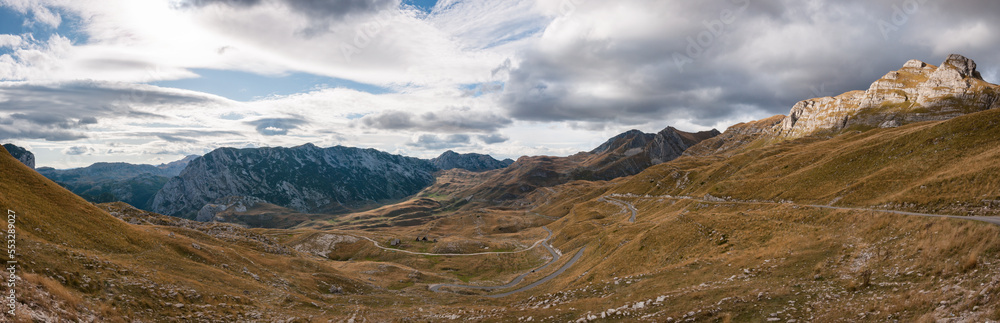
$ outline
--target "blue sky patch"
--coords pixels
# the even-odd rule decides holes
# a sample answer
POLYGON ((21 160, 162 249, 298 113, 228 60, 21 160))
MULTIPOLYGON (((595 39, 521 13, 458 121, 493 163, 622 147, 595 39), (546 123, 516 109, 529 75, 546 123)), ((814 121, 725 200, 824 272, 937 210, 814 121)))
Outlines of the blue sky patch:
POLYGON ((485 94, 502 91, 504 87, 505 83, 498 81, 481 83, 466 84, 460 85, 459 88, 465 91, 470 94, 474 97, 479 97, 485 94))
POLYGON ((433 9, 437 2, 437 0, 404 0, 402 3, 405 5, 413 6, 425 12, 429 12, 433 9))
MULTIPOLYGON (((53 34, 58 34, 71 40, 72 43, 76 45, 85 44, 89 39, 88 35, 82 32, 83 22, 79 16, 67 11, 55 8, 49 8, 52 12, 60 14, 61 22, 58 28, 54 29, 47 25, 39 22, 27 23, 29 21, 33 21, 33 14, 30 10, 27 14, 23 14, 8 7, 0 6, 0 34, 6 34, 19 35, 26 41, 31 41, 26 37, 29 33, 37 42, 46 42, 53 34)), ((0 48, 0 55, 14 52, 9 48, 0 48)))
POLYGON ((288 95, 306 92, 319 88, 346 88, 373 94, 379 94, 392 93, 392 90, 374 85, 356 82, 349 80, 316 75, 307 73, 294 73, 282 76, 268 76, 239 71, 230 71, 210 69, 193 69, 192 71, 202 77, 187 79, 152 82, 151 85, 184 89, 203 92, 217 95, 238 101, 248 102, 274 95, 288 95))

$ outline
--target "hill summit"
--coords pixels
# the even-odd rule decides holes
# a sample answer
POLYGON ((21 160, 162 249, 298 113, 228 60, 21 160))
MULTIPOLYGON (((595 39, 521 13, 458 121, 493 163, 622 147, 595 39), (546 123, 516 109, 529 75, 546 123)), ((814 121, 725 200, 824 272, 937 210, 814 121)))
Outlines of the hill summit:
POLYGON ((685 155, 698 156, 717 154, 730 155, 752 148, 783 140, 802 138, 814 135, 834 134, 846 130, 862 131, 880 128, 894 128, 909 124, 927 121, 941 121, 976 112, 1000 108, 1000 86, 985 81, 977 70, 977 65, 973 60, 957 54, 952 54, 939 66, 930 65, 918 60, 907 61, 900 70, 890 72, 870 85, 868 90, 850 91, 834 97, 813 98, 796 103, 787 116, 781 115, 731 126, 724 134, 703 142, 686 151, 685 155))
POLYGON ((798 138, 825 131, 837 131, 849 128, 889 128, 917 122, 947 120, 961 115, 1000 107, 1000 87, 984 81, 974 61, 958 54, 952 54, 938 67, 916 60, 910 60, 899 70, 890 72, 875 82, 865 91, 851 91, 835 97, 815 98, 798 102, 781 122, 780 135, 785 138, 798 138))
POLYGON ((431 163, 442 170, 446 170, 458 168, 464 169, 475 172, 487 171, 490 170, 504 168, 513 163, 513 160, 507 159, 502 161, 496 159, 489 155, 473 153, 461 154, 448 150, 436 158, 431 159, 431 163))

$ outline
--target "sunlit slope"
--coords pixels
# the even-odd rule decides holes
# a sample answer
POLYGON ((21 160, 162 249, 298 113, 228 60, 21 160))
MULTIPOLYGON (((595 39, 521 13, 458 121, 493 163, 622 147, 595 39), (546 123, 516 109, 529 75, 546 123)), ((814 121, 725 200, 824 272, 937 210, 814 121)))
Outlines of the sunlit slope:
POLYGON ((892 129, 877 129, 864 132, 849 131, 833 137, 817 136, 788 141, 748 150, 728 158, 683 158, 651 168, 615 188, 615 192, 657 195, 688 195, 697 197, 712 196, 745 200, 793 201, 799 203, 847 206, 879 206, 956 214, 996 214, 1000 206, 1000 152, 1000 110, 989 110, 944 121, 920 123, 892 129))
POLYGON ((558 318, 571 321, 594 314, 596 321, 690 319, 697 321, 763 321, 767 318, 826 321, 931 321, 952 316, 974 321, 1000 318, 1000 309, 986 297, 1000 288, 998 226, 982 222, 852 210, 832 210, 808 206, 812 204, 921 210, 944 213, 995 213, 1000 199, 1000 111, 985 111, 945 121, 918 123, 897 128, 845 133, 777 142, 747 149, 731 157, 685 157, 651 168, 635 176, 605 183, 573 183, 556 186, 550 196, 539 192, 531 197, 538 207, 533 211, 562 218, 548 225, 555 233, 553 244, 565 252, 587 246, 587 252, 579 263, 542 290, 550 293, 525 302, 523 316, 547 314, 543 305, 555 303, 581 310, 558 318), (628 221, 629 209, 607 200, 613 194, 639 211, 634 223, 628 221))
MULTIPOLYGON (((335 284, 346 294, 361 292, 372 288, 365 284, 346 279, 324 262, 298 256, 286 248, 267 247, 257 243, 241 243, 239 238, 229 238, 238 228, 227 229, 229 236, 180 227, 128 224, 78 197, 18 162, 5 152, 0 152, 0 205, 17 213, 18 251, 21 275, 18 319, 69 320, 101 318, 108 321, 161 320, 235 321, 259 319, 270 320, 292 317, 302 311, 319 313, 322 309, 311 303, 334 296, 329 290, 335 284)), ((117 207, 115 212, 140 211, 132 208, 117 207)))

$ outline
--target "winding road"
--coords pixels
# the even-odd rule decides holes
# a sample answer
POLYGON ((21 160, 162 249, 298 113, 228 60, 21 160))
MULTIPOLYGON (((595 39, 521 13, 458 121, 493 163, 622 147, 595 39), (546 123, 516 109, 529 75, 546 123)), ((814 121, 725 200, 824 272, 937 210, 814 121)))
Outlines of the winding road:
POLYGON ((614 198, 604 196, 599 199, 619 206, 630 211, 631 211, 631 217, 629 218, 629 222, 634 223, 636 219, 637 212, 638 212, 634 205, 628 202, 614 198))
POLYGON ((560 275, 577 262, 584 252, 587 247, 584 246, 565 264, 561 267, 555 272, 535 282, 528 285, 515 290, 499 294, 487 295, 487 297, 496 298, 507 296, 515 293, 524 291, 538 286, 560 275))
POLYGON ((552 256, 551 260, 545 264, 528 272, 521 274, 505 285, 495 286, 479 286, 469 285, 447 284, 434 284, 429 287, 433 292, 439 292, 440 287, 452 287, 491 290, 494 289, 503 289, 512 287, 520 283, 527 275, 546 268, 561 257, 561 253, 549 245, 547 242, 553 233, 546 227, 542 227, 549 232, 549 236, 544 239, 545 243, 542 244, 549 252, 552 256))
MULTIPOLYGON (((403 250, 384 247, 374 240, 368 237, 360 236, 355 237, 367 240, 373 243, 375 247, 388 251, 399 252, 416 255, 443 256, 471 256, 495 254, 510 254, 523 252, 536 248, 540 243, 551 254, 552 259, 543 265, 523 274, 519 275, 506 284, 498 286, 482 286, 451 284, 434 284, 429 286, 430 291, 440 292, 440 288, 445 287, 478 289, 485 290, 504 289, 513 287, 521 283, 525 277, 535 272, 543 270, 560 259, 563 253, 549 245, 548 241, 552 236, 553 232, 545 226, 541 227, 548 232, 546 237, 537 241, 530 247, 522 250, 505 252, 490 252, 468 253, 459 254, 453 253, 428 253, 403 250)), ((493 295, 486 295, 486 297, 496 298, 510 295, 514 293, 521 292, 538 286, 560 275, 577 262, 585 250, 584 246, 566 263, 556 271, 549 275, 541 279, 530 284, 512 291, 493 295)))
POLYGON ((365 239, 373 243, 375 247, 385 250, 394 252, 398 252, 416 255, 439 256, 473 256, 495 254, 508 254, 521 253, 533 249, 543 242, 548 240, 551 237, 552 233, 547 227, 541 227, 548 232, 548 236, 537 241, 530 247, 520 250, 513 251, 493 252, 465 253, 433 253, 417 252, 399 249, 384 247, 374 240, 370 238, 362 236, 355 236, 353 237, 365 239))

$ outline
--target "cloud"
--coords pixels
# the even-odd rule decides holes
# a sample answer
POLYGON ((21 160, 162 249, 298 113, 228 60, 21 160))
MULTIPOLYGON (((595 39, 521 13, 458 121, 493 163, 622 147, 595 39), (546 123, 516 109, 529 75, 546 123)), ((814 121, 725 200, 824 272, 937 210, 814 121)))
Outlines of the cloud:
POLYGON ((0 139, 41 139, 53 141, 63 141, 87 138, 87 127, 96 125, 105 119, 156 120, 171 119, 161 112, 174 111, 178 108, 199 106, 203 107, 228 105, 227 100, 201 93, 143 85, 103 82, 82 81, 78 82, 0 82, 0 139))
POLYGON ((410 146, 428 150, 436 150, 467 146, 471 143, 471 139, 470 135, 460 134, 444 135, 424 134, 413 139, 408 145, 410 146))
POLYGON ((249 125, 252 125, 256 127, 256 131, 261 134, 267 136, 286 135, 289 130, 293 130, 308 123, 304 118, 266 118, 245 122, 249 125))
POLYGON ((490 112, 474 111, 468 108, 451 108, 438 111, 426 112, 419 114, 403 111, 393 110, 363 117, 359 121, 366 127, 383 130, 398 130, 455 133, 462 132, 493 132, 512 123, 511 119, 490 112))
POLYGON ((22 43, 22 38, 18 35, 4 34, 0 34, 0 48, 15 48, 19 47, 22 43))
POLYGON ((62 152, 67 155, 77 156, 78 155, 88 155, 94 153, 95 151, 93 148, 81 146, 72 146, 63 150, 62 152))
POLYGON ((508 141, 510 138, 501 134, 490 134, 488 135, 478 135, 477 138, 478 138, 482 141, 487 144, 493 144, 502 143, 508 141))
POLYGON ((320 20, 338 20, 353 14, 370 14, 382 10, 399 7, 399 0, 344 0, 336 1, 314 0, 273 0, 269 1, 261 0, 188 0, 178 3, 179 7, 195 7, 200 8, 211 5, 224 5, 239 8, 248 8, 263 5, 284 6, 310 18, 320 20))
POLYGON ((30 12, 34 20, 27 21, 24 23, 29 24, 40 23, 51 28, 58 28, 62 22, 62 19, 60 14, 51 10, 45 6, 38 2, 34 1, 4 0, 0 0, 0 6, 5 6, 23 14, 26 14, 30 12))
POLYGON ((436 147, 459 146, 505 156, 570 153, 593 148, 611 136, 633 127, 652 132, 669 125, 688 130, 705 130, 786 112, 798 100, 867 88, 871 82, 913 58, 937 64, 952 52, 976 59, 984 76, 995 82, 1000 74, 1000 33, 988 32, 1000 29, 1000 2, 991 0, 939 1, 874 0, 814 1, 776 0, 657 1, 645 0, 594 1, 538 0, 440 0, 431 12, 419 11, 396 0, 173 0, 174 8, 155 1, 0 0, 36 27, 21 35, 0 35, 0 80, 22 80, 0 83, 0 137, 18 139, 57 152, 69 146, 88 146, 103 154, 110 143, 130 143, 113 149, 121 156, 194 152, 221 146, 248 147, 343 144, 419 156, 435 153, 436 147), (209 94, 143 85, 149 82, 197 77, 195 69, 249 72, 268 76, 313 75, 332 77, 390 90, 382 95, 333 86, 320 86, 292 95, 266 97, 250 102, 235 102, 209 94))
POLYGON ((952 7, 947 3, 921 1, 918 8, 899 13, 905 1, 831 1, 809 2, 785 0, 768 2, 736 0, 706 2, 625 0, 612 2, 583 1, 570 14, 558 17, 548 25, 538 42, 508 66, 498 66, 498 70, 511 70, 500 102, 514 119, 547 122, 583 122, 593 126, 641 124, 655 119, 667 125, 682 119, 703 127, 726 127, 735 116, 763 117, 787 112, 796 101, 865 88, 888 71, 899 69, 906 60, 916 58, 938 65, 948 53, 958 52, 980 61, 981 66, 1000 64, 994 59, 1000 34, 984 32, 1000 28, 994 17, 1000 8, 996 1, 968 1, 952 7), (894 23, 888 38, 879 30, 880 21, 894 23))

